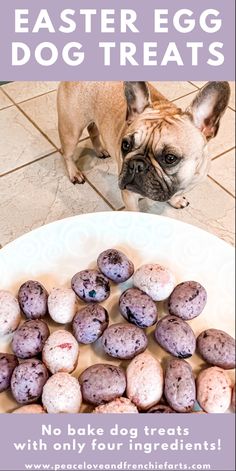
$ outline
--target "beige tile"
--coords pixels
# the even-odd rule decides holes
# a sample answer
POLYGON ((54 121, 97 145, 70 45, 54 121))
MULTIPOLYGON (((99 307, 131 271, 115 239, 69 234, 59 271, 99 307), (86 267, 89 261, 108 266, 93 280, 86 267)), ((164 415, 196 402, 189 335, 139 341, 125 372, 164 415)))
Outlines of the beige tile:
POLYGON ((195 81, 197 82, 193 81, 195 82, 190 82, 196 86, 196 87, 201 88, 208 82, 204 81, 195 81))
POLYGON ((0 86, 0 110, 4 108, 6 108, 12 105, 12 103, 2 91, 0 86))
POLYGON ((229 82, 231 90, 231 94, 229 104, 230 107, 235 110, 235 83, 236 82, 232 81, 230 82, 229 82))
MULTIPOLYGON (((235 112, 228 108, 222 118, 219 130, 217 136, 209 142, 209 155, 213 158, 218 155, 230 149, 235 146, 235 112)), ((174 102, 183 109, 185 109, 189 106, 196 95, 195 92, 194 94, 177 100, 174 102)))
POLYGON ((0 140, 1 144, 0 151, 0 174, 5 173, 19 167, 20 166, 33 161, 42 156, 54 150, 53 146, 49 143, 24 115, 14 106, 0 111, 0 140))
POLYGON ((235 195, 235 148, 212 161, 209 173, 210 176, 215 180, 222 186, 232 194, 235 195))
POLYGON ((33 229, 55 220, 83 213, 110 210, 109 206, 102 199, 91 187, 88 183, 81 185, 72 185, 68 178, 60 154, 56 153, 4 177, 0 177, 0 195, 1 201, 0 224, 0 242, 4 244, 33 229))
MULTIPOLYGON (((57 91, 38 97, 21 104, 20 106, 22 109, 32 121, 36 123, 39 128, 47 135, 58 149, 60 148, 60 141, 58 133, 58 127, 57 120, 58 122, 57 113, 57 107, 56 103, 57 91)), ((87 130, 85 130, 80 138, 82 139, 88 136, 87 130)))
POLYGON ((151 82, 155 87, 161 93, 167 98, 170 100, 173 100, 186 95, 196 90, 196 89, 193 85, 188 82, 180 82, 182 81, 174 82, 161 82, 155 81, 157 82, 151 82))
POLYGON ((105 159, 101 159, 97 158, 92 146, 90 139, 87 139, 79 144, 75 157, 78 167, 82 170, 89 180, 115 209, 119 209, 123 206, 123 202, 121 196, 121 192, 118 186, 118 172, 116 163, 112 157, 105 159))
POLYGON ((196 226, 214 234, 229 243, 234 244, 234 209, 235 205, 234 198, 228 194, 215 183, 208 178, 207 177, 206 181, 199 185, 188 194, 186 195, 191 205, 184 209, 175 209, 166 203, 158 203, 145 200, 141 201, 141 209, 144 211, 163 215, 178 219, 196 226))
POLYGON ((56 90, 59 82, 45 82, 47 81, 42 82, 38 81, 30 82, 31 81, 25 82, 16 82, 18 81, 3 85, 4 89, 13 100, 17 103, 24 101, 51 91, 56 90))

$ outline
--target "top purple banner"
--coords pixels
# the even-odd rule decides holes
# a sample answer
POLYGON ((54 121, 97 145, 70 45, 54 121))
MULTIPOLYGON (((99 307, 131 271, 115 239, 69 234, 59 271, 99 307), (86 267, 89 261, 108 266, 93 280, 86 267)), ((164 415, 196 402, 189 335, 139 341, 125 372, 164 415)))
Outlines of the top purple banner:
POLYGON ((235 80, 235 0, 167 0, 55 0, 8 0, 1 3, 0 32, 0 80, 171 80, 235 80))

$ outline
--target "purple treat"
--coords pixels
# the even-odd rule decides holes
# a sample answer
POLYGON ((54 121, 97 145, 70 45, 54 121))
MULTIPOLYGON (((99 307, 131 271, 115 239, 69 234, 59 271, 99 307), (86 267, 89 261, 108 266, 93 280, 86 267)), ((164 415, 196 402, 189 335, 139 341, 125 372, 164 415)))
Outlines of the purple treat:
POLYGON ((79 272, 74 275, 71 281, 71 286, 74 291, 79 298, 87 302, 101 302, 108 298, 110 294, 110 287, 108 279, 101 273, 97 270, 84 270, 79 272))
POLYGON ((47 302, 48 294, 45 288, 37 281, 29 280, 22 285, 19 290, 18 297, 19 303, 22 310, 25 315, 28 319, 37 319, 42 317, 47 314, 47 302))
POLYGON ((113 357, 123 359, 131 359, 140 353, 142 353, 147 347, 148 341, 147 337, 143 331, 139 328, 131 324, 123 324, 114 324, 107 328, 103 334, 102 339, 102 344, 104 349, 107 354, 113 357))
POLYGON ((15 368, 11 380, 11 387, 12 393, 16 401, 21 404, 27 404, 35 401, 41 396, 44 384, 45 384, 48 378, 48 373, 47 369, 43 363, 38 360, 33 359, 31 360, 27 360, 15 368))
POLYGON ((123 293, 120 298, 119 303, 120 311, 123 317, 131 323, 136 325, 141 328, 149 327, 155 324, 157 320, 157 308, 155 302, 145 293, 137 288, 130 288, 123 293))
POLYGON ((163 318, 157 323, 155 333, 155 338, 158 344, 165 350, 175 356, 179 358, 188 358, 192 356, 195 351, 196 347, 196 341, 194 333, 190 326, 184 321, 174 316, 167 315, 163 318))
POLYGON ((198 316, 203 310, 206 304, 207 300, 207 293, 204 287, 199 283, 195 281, 186 281, 176 286, 173 291, 169 298, 168 302, 169 314, 177 316, 185 320, 190 320, 198 316))
POLYGON ((37 319, 35 320, 29 320, 25 322, 18 329, 14 334, 12 342, 12 349, 15 354, 20 358, 25 359, 33 357, 37 355, 41 352, 46 341, 49 336, 50 332, 48 327, 46 323, 41 320, 37 319))
POLYGON ((105 276, 111 280, 116 283, 121 283, 127 280, 133 275, 134 271, 134 267, 133 263, 129 260, 125 254, 118 250, 114 249, 108 249, 100 254, 97 260, 97 264, 99 269, 105 276))
POLYGON ((6 390, 10 387, 11 378, 14 370, 17 365, 18 365, 18 361, 15 355, 4 353, 0 353, 0 392, 2 392, 6 390))
POLYGON ((99 405, 113 400, 118 397, 120 397, 124 394, 126 387, 126 377, 123 369, 119 367, 109 364, 96 364, 86 369, 80 376, 79 380, 81 387, 82 394, 84 402, 89 403, 95 405, 99 405))
POLYGON ((107 327, 109 322, 108 312, 100 305, 96 303, 91 303, 78 311, 74 317, 72 326, 74 335, 78 342, 84 344, 89 344, 95 342, 102 334, 107 327))

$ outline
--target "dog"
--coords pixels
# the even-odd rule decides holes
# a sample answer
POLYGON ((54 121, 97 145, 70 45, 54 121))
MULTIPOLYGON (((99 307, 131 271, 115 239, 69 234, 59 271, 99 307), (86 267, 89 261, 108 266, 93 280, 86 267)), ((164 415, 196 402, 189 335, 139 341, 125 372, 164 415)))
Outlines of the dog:
POLYGON ((143 197, 162 202, 166 201, 175 208, 184 208, 189 204, 183 193, 190 190, 206 176, 209 168, 209 160, 207 146, 209 140, 217 135, 221 118, 227 107, 230 95, 230 88, 228 82, 208 82, 197 94, 187 110, 183 111, 157 91, 150 83, 144 82, 61 82, 58 91, 58 125, 62 152, 72 184, 84 183, 85 178, 72 159, 82 133, 86 126, 97 156, 101 158, 114 157, 118 165, 118 182, 126 209, 138 211, 138 200, 143 197))

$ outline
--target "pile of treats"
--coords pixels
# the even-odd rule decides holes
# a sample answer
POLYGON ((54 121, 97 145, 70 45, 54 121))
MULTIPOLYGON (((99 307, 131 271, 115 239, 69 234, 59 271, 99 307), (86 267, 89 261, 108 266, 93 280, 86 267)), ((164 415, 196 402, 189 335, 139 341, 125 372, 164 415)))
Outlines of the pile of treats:
POLYGON ((99 255, 97 262, 98 269, 81 271, 75 274, 71 281, 71 288, 54 288, 49 295, 39 281, 27 281, 20 287, 17 300, 10 292, 0 290, 0 337, 12 334, 11 346, 13 354, 0 353, 0 392, 10 388, 14 398, 20 406, 14 413, 76 413, 80 411, 82 403, 90 405, 94 413, 136 413, 140 412, 161 413, 188 413, 196 410, 196 403, 201 412, 214 413, 225 412, 231 406, 235 409, 235 385, 233 389, 227 371, 235 367, 235 340, 225 332, 213 328, 205 330, 196 338, 188 321, 200 315, 207 301, 206 289, 196 281, 186 281, 176 286, 175 277, 168 268, 155 264, 142 265, 135 273, 133 263, 121 251, 109 249, 99 255), (70 375, 77 366, 81 344, 94 344, 99 338, 104 352, 114 359, 131 360, 126 368, 106 363, 94 364, 83 371, 79 378, 70 375), (117 307, 126 322, 109 325, 109 314, 100 303, 109 297, 112 283, 122 283, 128 280, 133 275, 133 286, 122 293, 117 307), (149 340, 144 330, 156 324, 154 334, 157 344, 172 356, 166 358, 164 372, 160 361, 147 350, 149 340), (197 351, 206 363, 195 380, 191 365, 186 361, 197 351), (70 325, 71 332, 60 328, 51 333, 45 320, 48 313, 55 323, 70 325), (167 303, 169 314, 158 320, 157 302, 163 300, 167 303), (76 311, 76 297, 85 302, 84 307, 76 311), (21 325, 21 311, 27 319, 21 325))

